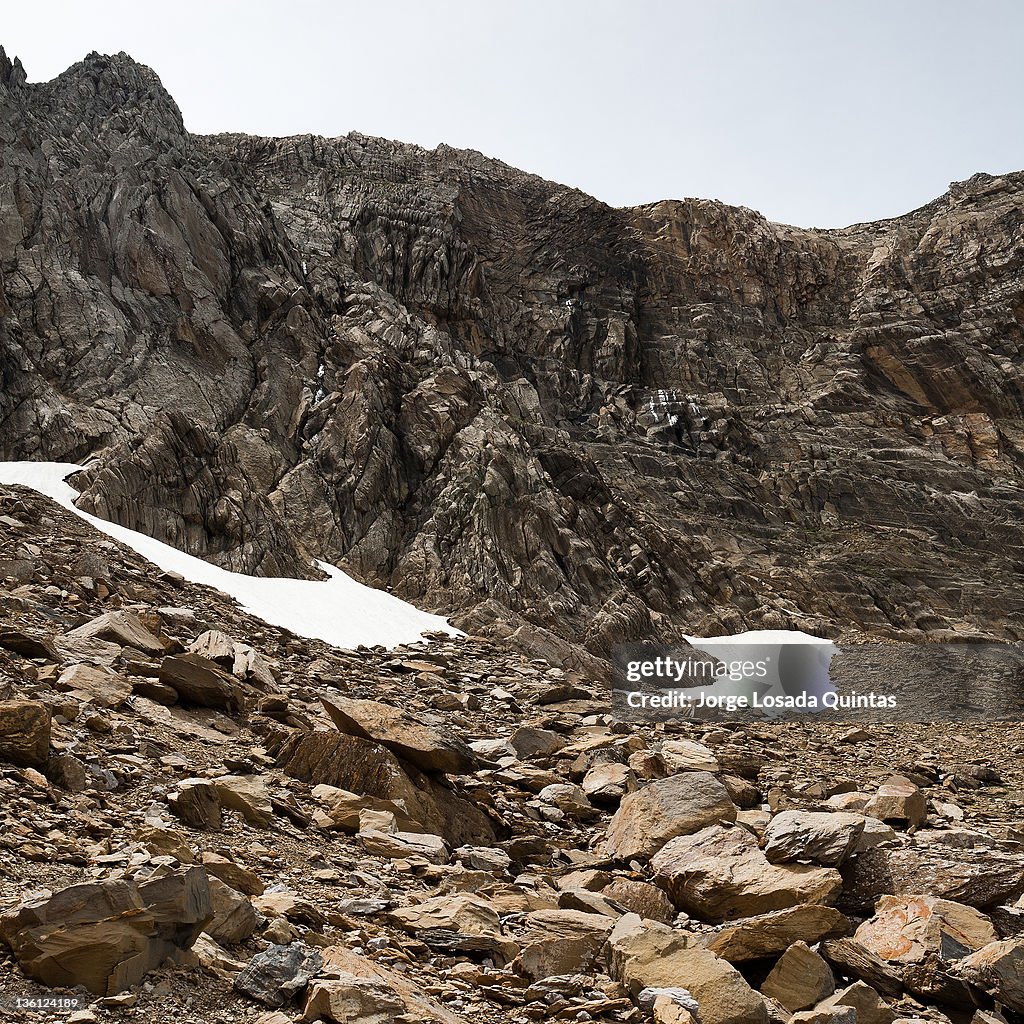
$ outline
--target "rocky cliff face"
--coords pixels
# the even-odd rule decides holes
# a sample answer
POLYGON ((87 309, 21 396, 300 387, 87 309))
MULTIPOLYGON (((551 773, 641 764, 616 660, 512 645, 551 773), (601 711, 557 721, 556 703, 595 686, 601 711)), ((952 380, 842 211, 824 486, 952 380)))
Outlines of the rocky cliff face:
POLYGON ((155 75, 126 56, 90 56, 50 83, 29 85, 20 64, 0 55, 0 456, 91 461, 78 485, 90 510, 241 571, 308 574, 315 556, 470 628, 508 637, 554 660, 577 660, 625 638, 770 627, 902 637, 1023 636, 1024 408, 1024 175, 977 176, 907 217, 830 232, 775 225, 751 211, 693 199, 621 211, 471 152, 418 148, 371 138, 192 137, 155 75))

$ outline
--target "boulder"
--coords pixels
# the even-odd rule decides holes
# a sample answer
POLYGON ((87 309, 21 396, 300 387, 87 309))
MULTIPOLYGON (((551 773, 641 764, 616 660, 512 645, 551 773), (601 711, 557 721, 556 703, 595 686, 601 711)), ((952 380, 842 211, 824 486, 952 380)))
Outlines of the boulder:
POLYGON ((84 703, 89 703, 101 708, 117 708, 124 704, 132 694, 132 685, 128 680, 108 668, 81 664, 77 664, 69 667, 62 672, 54 685, 58 691, 70 694, 84 703))
POLYGON ((168 794, 168 804, 172 812, 185 824, 201 830, 215 831, 220 829, 222 821, 221 806, 217 793, 209 780, 200 778, 187 778, 178 782, 176 790, 168 794))
POLYGON ((212 852, 204 852, 201 857, 202 865, 210 876, 216 877, 235 890, 248 896, 260 896, 264 891, 266 887, 258 875, 230 859, 212 852))
POLYGON ((24 972, 49 987, 83 986, 98 995, 112 995, 138 984, 145 974, 180 952, 191 947, 213 914, 207 873, 197 866, 178 869, 164 868, 141 880, 125 878, 73 885, 48 897, 33 898, 0 915, 0 939, 10 947, 24 972))
POLYGON ((244 776, 228 775, 212 779, 210 783, 217 798, 222 806, 237 811, 249 823, 259 827, 266 827, 272 824, 274 816, 273 806, 265 778, 250 775, 244 776))
POLYGON ((632 773, 626 764, 615 762, 608 762, 591 767, 581 782, 583 792, 592 804, 604 807, 613 807, 618 805, 625 794, 632 778, 632 773))
POLYGON ((504 935, 498 913, 491 904, 475 896, 460 894, 452 896, 432 897, 418 904, 392 911, 390 916, 399 926, 434 948, 457 952, 484 951, 506 962, 519 953, 519 946, 504 935))
POLYGON ((245 692, 240 683, 230 675, 224 672, 213 662, 199 654, 187 653, 163 658, 159 673, 159 680, 173 689, 183 703, 212 708, 231 714, 241 713, 245 705, 245 692))
POLYGON ((298 994, 304 991, 311 980, 323 971, 323 956, 320 950, 312 948, 300 942, 288 944, 272 944, 265 950, 253 957, 234 981, 234 989, 241 994, 274 1008, 282 1007, 298 994))
POLYGON ((857 942, 882 960, 890 962, 911 963, 920 961, 930 954, 935 954, 943 960, 958 960, 997 940, 998 936, 989 919, 978 911, 966 905, 925 895, 883 896, 877 905, 874 917, 859 926, 854 936, 857 942))
POLYGON ((805 865, 773 865, 768 862, 753 836, 745 830, 712 825, 690 836, 680 836, 670 841, 651 861, 655 883, 664 888, 676 907, 715 923, 752 916, 803 904, 829 904, 842 889, 842 878, 835 869, 805 865))
POLYGON ((951 975, 987 993, 1008 1008, 1018 1014, 1024 1014, 1024 938, 1018 937, 992 942, 949 968, 951 975))
POLYGON ((304 1011, 300 1020, 305 1022, 322 1021, 332 1021, 341 1024, 391 1024, 406 1011, 405 1002, 392 988, 382 981, 342 972, 336 977, 313 980, 308 987, 304 1011))
POLYGON ((51 736, 51 716, 49 708, 41 702, 25 700, 0 701, 0 761, 17 766, 41 769, 46 767, 49 755, 51 736))
POLYGON ((68 632, 65 636, 73 640, 84 638, 95 638, 108 641, 145 653, 159 655, 165 652, 164 644, 143 623, 136 615, 129 611, 120 610, 103 614, 68 632))
POLYGON ((724 786, 715 776, 707 772, 687 772, 652 782, 624 798, 608 827, 606 845, 609 856, 619 860, 648 859, 675 837, 691 834, 709 825, 735 821, 737 810, 724 786))
POLYGON ((467 744, 440 725, 412 713, 373 700, 358 700, 337 696, 320 700, 329 716, 340 732, 379 743, 400 757, 424 771, 454 774, 472 773, 479 765, 477 756, 467 744))
POLYGON ((260 924, 262 919, 246 896, 213 876, 208 878, 213 912, 213 916, 203 930, 217 942, 224 945, 235 945, 245 941, 252 935, 260 924))
POLYGON ((718 774, 721 770, 720 763, 710 748, 699 742, 687 739, 665 740, 658 750, 669 774, 691 771, 704 771, 718 774))
POLYGON ((393 859, 400 859, 417 857, 438 865, 447 863, 450 858, 449 848, 441 837, 425 833, 389 832, 373 829, 359 831, 359 838, 369 853, 393 859))
POLYGON ((278 693, 279 689, 271 664, 251 646, 237 642, 222 632, 215 630, 209 630, 200 635, 189 647, 189 652, 199 655, 214 663, 240 680, 248 683, 264 694, 278 693))
POLYGON ((738 920, 719 927, 710 936, 707 942, 708 948, 733 963, 766 958, 780 954, 799 940, 814 944, 828 937, 847 934, 851 926, 847 918, 833 907, 812 904, 798 906, 738 920))
POLYGON ((346 791, 401 804, 405 809, 405 816, 419 824, 419 830, 441 835, 452 847, 473 843, 492 843, 496 836, 490 817, 476 804, 461 796, 435 778, 399 761, 397 757, 379 744, 333 731, 306 733, 294 730, 271 748, 286 774, 315 785, 326 784, 346 791))
POLYGON ((827 963, 804 942, 798 941, 789 947, 778 961, 761 986, 761 992, 779 1003, 789 1011, 794 1012, 813 1006, 833 993, 835 989, 835 980, 831 969, 827 963))
POLYGON ((855 1024, 892 1024, 897 1015, 872 987, 861 981, 857 981, 824 1000, 816 1009, 821 1010, 851 1008, 855 1011, 855 1024))
POLYGON ((545 978, 576 973, 595 973, 598 957, 613 926, 613 920, 605 915, 570 909, 558 909, 532 912, 526 917, 526 931, 520 940, 522 948, 515 965, 521 973, 533 981, 545 978))
POLYGON ((601 890, 603 896, 618 903, 628 911, 648 919, 670 923, 675 916, 675 908, 662 889, 647 882, 623 877, 617 877, 601 890))
POLYGON ((1024 893, 1024 854, 996 848, 982 837, 968 838, 969 848, 965 850, 947 844, 939 834, 931 835, 927 831, 915 835, 909 846, 882 845, 859 853, 843 866, 844 881, 843 906, 857 913, 870 914, 879 898, 884 895, 904 896, 923 893, 982 909, 1013 901, 1024 893))
POLYGON ((52 662, 58 662, 62 659, 53 642, 49 639, 28 634, 17 628, 0 628, 0 647, 14 652, 26 658, 46 660, 52 662))
POLYGON ((767 1024, 769 1018, 765 1002, 736 969, 707 949, 693 946, 675 950, 648 962, 633 961, 625 969, 620 980, 634 995, 648 987, 669 988, 683 988, 697 1000, 698 1017, 702 1024, 767 1024))
POLYGON ((861 815, 838 812, 817 812, 790 810, 779 813, 772 819, 764 833, 764 853, 771 863, 784 863, 798 861, 809 861, 825 866, 840 866, 855 849, 864 829, 864 819, 861 815))
POLYGON ((566 740, 560 734, 553 731, 530 726, 521 726, 514 731, 508 742, 512 747, 518 759, 527 760, 551 756, 566 745, 566 740))
POLYGON ((893 776, 877 790, 864 807, 865 814, 890 824, 897 823, 909 828, 917 829, 927 820, 927 799, 919 787, 907 778, 900 776, 893 776))
POLYGON ((826 941, 821 944, 820 951, 824 959, 834 968, 835 972, 845 977, 863 981, 884 995, 897 998, 903 991, 902 974, 851 938, 839 938, 826 941))

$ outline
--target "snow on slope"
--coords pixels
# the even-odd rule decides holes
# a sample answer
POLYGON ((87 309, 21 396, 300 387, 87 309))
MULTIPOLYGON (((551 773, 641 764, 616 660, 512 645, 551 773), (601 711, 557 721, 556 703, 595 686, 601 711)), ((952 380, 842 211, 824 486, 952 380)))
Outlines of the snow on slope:
POLYGON ((42 493, 110 537, 126 545, 165 571, 175 572, 194 583, 211 587, 236 599, 251 614, 306 638, 319 639, 342 648, 379 645, 390 647, 420 641, 424 632, 439 631, 461 636, 444 618, 421 611, 390 594, 360 584, 336 567, 320 561, 317 566, 331 577, 324 581, 257 577, 231 572, 147 536, 90 515, 73 505, 78 494, 64 479, 83 467, 68 463, 0 462, 0 484, 21 484, 42 493))

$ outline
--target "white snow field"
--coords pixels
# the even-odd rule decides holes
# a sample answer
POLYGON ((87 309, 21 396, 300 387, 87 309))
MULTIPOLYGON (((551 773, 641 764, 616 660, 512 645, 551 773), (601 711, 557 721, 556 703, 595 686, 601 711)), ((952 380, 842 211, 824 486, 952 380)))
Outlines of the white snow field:
POLYGON ((163 570, 177 573, 192 582, 213 588, 236 599, 247 612, 305 638, 318 639, 341 648, 353 649, 360 645, 392 647, 422 641, 424 632, 441 631, 454 636, 463 635, 440 616, 426 613, 388 593, 361 584, 336 567, 320 561, 315 564, 331 578, 323 581, 258 577, 232 572, 180 551, 150 537, 90 515, 73 505, 78 493, 64 480, 83 467, 67 463, 25 462, 0 462, 0 483, 25 485, 48 497, 110 537, 125 544, 163 570))

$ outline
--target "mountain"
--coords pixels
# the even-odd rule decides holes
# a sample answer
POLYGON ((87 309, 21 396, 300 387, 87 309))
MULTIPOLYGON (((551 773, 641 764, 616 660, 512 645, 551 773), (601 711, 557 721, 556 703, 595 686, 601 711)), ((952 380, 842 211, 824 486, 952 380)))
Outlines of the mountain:
POLYGON ((453 622, 566 666, 591 666, 620 640, 769 628, 914 640, 1024 637, 1024 423, 1024 174, 976 176, 907 216, 833 231, 775 225, 751 210, 693 198, 622 210, 471 152, 365 138, 193 136, 155 74, 126 55, 91 55, 49 83, 29 84, 19 62, 0 56, 0 459, 88 463, 74 481, 83 509, 239 572, 315 577, 318 558, 453 622))

